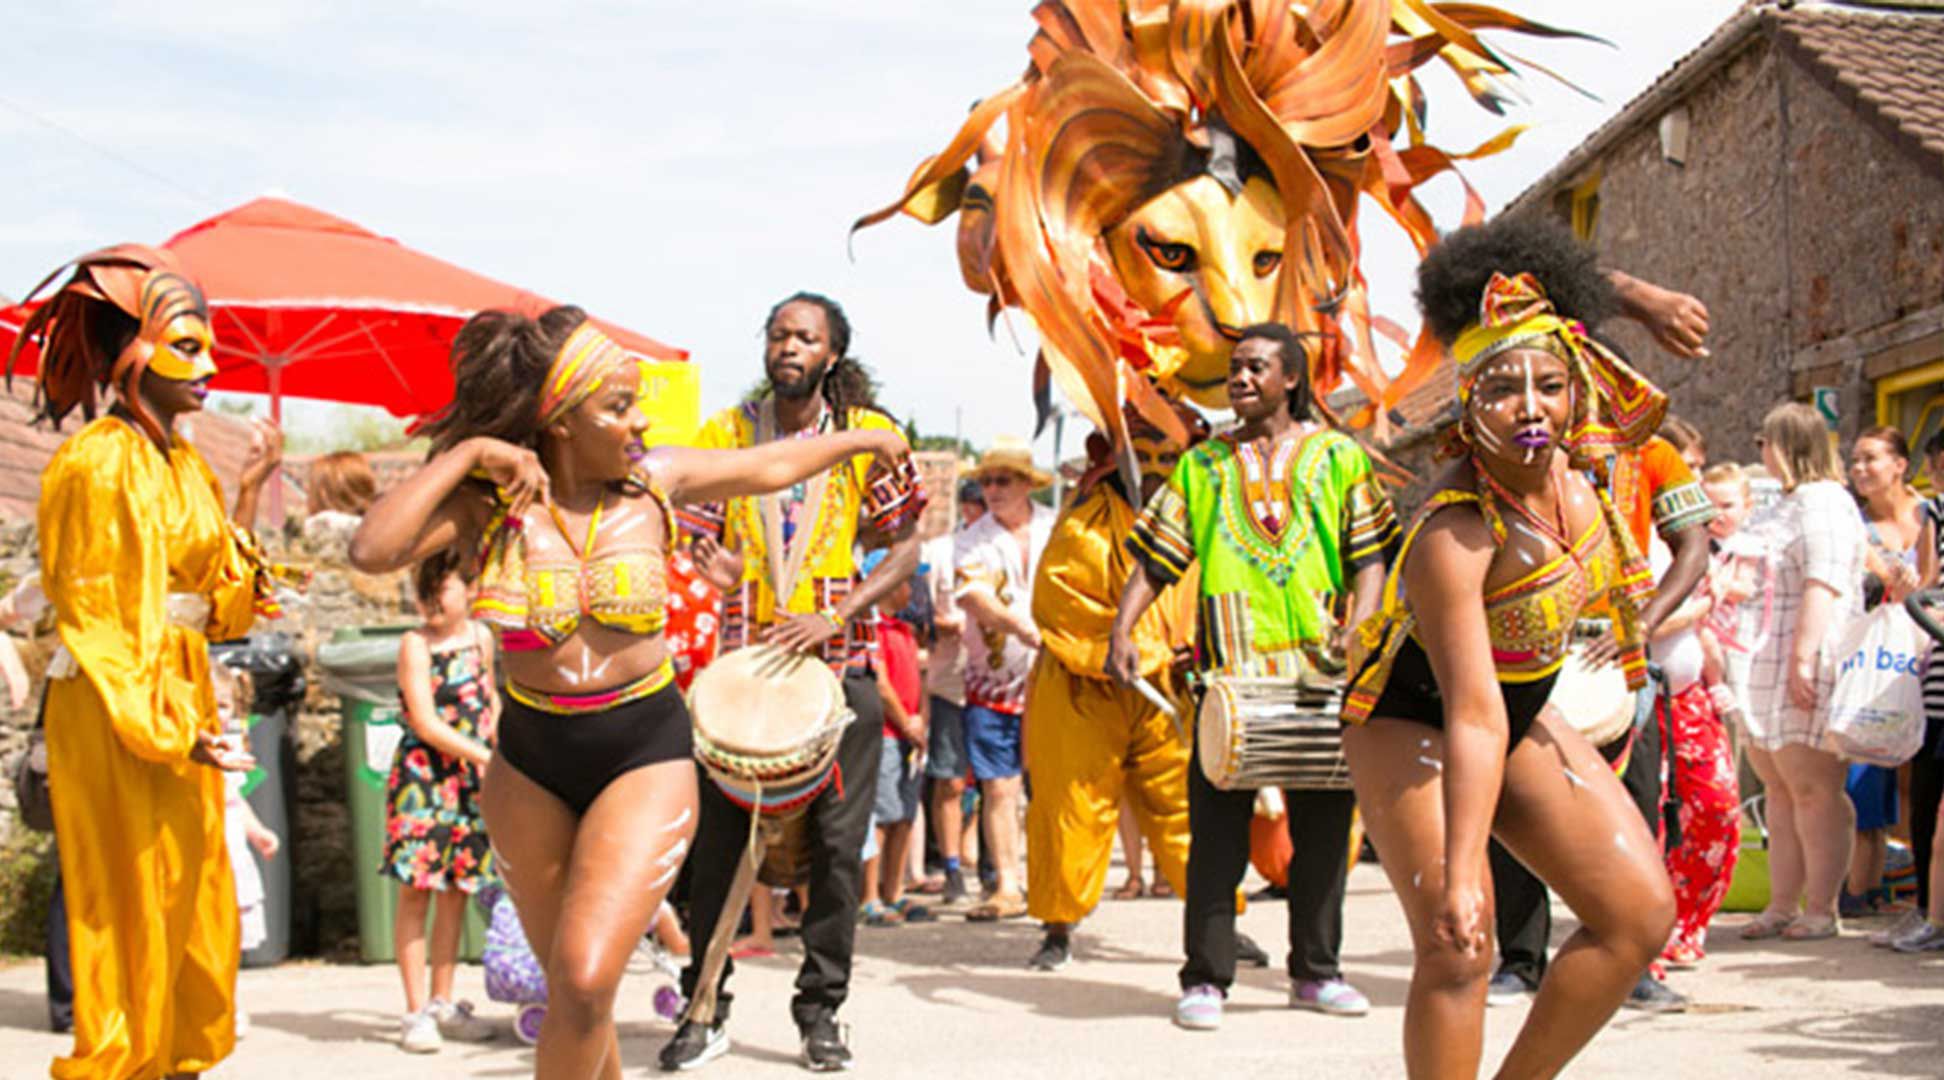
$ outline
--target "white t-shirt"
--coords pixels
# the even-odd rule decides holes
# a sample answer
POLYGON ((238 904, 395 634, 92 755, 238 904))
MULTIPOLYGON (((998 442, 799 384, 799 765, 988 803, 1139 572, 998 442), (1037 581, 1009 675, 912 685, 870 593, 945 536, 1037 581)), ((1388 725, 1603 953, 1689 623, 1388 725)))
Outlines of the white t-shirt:
MULTIPOLYGON (((961 632, 948 630, 940 626, 929 652, 925 676, 927 694, 962 706, 965 700, 964 655, 961 632)), ((955 532, 928 540, 921 546, 921 561, 929 567, 929 586, 934 619, 964 617, 956 602, 955 532)))
MULTIPOLYGON (((1704 654, 1696 625, 1684 629, 1654 637, 1648 649, 1652 659, 1661 666, 1667 679, 1669 694, 1678 694, 1701 679, 1704 660, 1704 654)), ((1650 564, 1658 586, 1664 581, 1673 564, 1671 549, 1656 535, 1649 548, 1650 564)))
MULTIPOLYGON (((1048 541, 1056 516, 1052 510, 1034 503, 1028 527, 1028 550, 1022 551, 1010 532, 990 513, 955 535, 954 556, 955 577, 954 598, 961 598, 974 591, 986 592, 1025 623, 1031 625, 1031 588, 1039 559, 1048 541)), ((968 612, 968 627, 964 638, 966 703, 1015 714, 1023 712, 1027 677, 1036 653, 1008 632, 978 626, 968 612)))

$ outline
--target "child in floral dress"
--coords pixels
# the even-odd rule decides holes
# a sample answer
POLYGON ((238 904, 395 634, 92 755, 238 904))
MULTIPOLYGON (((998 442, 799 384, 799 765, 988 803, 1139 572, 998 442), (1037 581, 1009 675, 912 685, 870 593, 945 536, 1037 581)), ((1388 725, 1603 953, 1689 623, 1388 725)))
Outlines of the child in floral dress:
POLYGON ((415 570, 414 583, 424 624, 403 635, 397 672, 408 730, 397 748, 387 787, 387 840, 380 872, 401 882, 394 929, 396 958, 405 987, 406 1010, 401 1020, 401 1048, 420 1054, 439 1050, 445 1037, 479 1042, 493 1037, 493 1027, 472 1014, 471 1003, 453 1001, 453 984, 467 898, 492 878, 492 855, 478 805, 480 785, 490 757, 493 730, 499 707, 494 687, 491 641, 484 629, 469 619, 469 586, 451 552, 427 559, 415 570), (426 914, 432 908, 429 996, 426 914))

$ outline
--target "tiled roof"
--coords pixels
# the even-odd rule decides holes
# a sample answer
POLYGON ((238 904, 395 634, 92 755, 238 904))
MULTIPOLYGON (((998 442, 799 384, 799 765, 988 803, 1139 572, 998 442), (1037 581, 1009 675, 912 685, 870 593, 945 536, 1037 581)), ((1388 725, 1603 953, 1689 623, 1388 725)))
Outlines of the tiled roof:
MULTIPOLYGON (((61 431, 32 424, 33 380, 16 378, 11 389, 0 388, 0 518, 34 518, 38 501, 41 473, 59 445, 82 425, 78 414, 71 416, 61 431)), ((233 498, 237 478, 250 445, 250 432, 245 422, 210 411, 184 421, 184 433, 202 453, 221 482, 227 499, 233 498)), ((286 507, 299 512, 303 506, 303 494, 287 477, 285 481, 286 507)), ((267 514, 269 500, 266 496, 264 509, 267 514)))
POLYGON ((1934 168, 1944 167, 1944 4, 1886 3, 1853 6, 1823 3, 1798 5, 1774 12, 1782 41, 1835 93, 1872 118, 1891 136, 1916 152, 1934 168))

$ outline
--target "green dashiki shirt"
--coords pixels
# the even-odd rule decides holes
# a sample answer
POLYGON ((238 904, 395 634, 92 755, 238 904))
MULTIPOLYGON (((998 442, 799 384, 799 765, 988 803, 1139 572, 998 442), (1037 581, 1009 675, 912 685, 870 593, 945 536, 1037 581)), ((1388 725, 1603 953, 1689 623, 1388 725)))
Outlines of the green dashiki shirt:
POLYGON ((1322 661, 1338 624, 1337 604, 1357 570, 1386 561, 1400 533, 1392 508, 1363 448, 1345 434, 1327 428, 1286 438, 1267 448, 1220 434, 1183 455, 1170 479, 1144 507, 1126 544, 1158 585, 1173 584, 1200 561, 1199 665, 1204 670, 1253 675, 1292 675, 1322 661))

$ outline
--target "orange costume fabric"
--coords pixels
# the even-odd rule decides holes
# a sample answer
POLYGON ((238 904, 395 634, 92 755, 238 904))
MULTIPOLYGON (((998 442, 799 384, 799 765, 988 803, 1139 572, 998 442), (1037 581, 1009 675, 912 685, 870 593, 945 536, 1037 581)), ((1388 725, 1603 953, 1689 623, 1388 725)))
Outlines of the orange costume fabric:
POLYGON ((143 1080, 210 1069, 230 1054, 234 1043, 233 997, 239 958, 239 916, 224 836, 224 777, 220 771, 188 760, 199 730, 219 731, 209 674, 208 639, 240 636, 253 624, 257 567, 228 519, 214 475, 194 448, 179 442, 166 454, 131 424, 110 416, 91 423, 62 446, 43 474, 38 516, 44 589, 56 611, 63 650, 51 670, 45 712, 50 781, 67 903, 75 983, 74 1052, 53 1062, 52 1076, 66 1080, 143 1080))
MULTIPOLYGON (((1179 895, 1185 895, 1188 846, 1187 772, 1191 751, 1182 733, 1193 718, 1184 710, 1181 729, 1137 692, 1111 681, 1104 673, 1108 642, 1120 595, 1136 565, 1122 542, 1133 526, 1135 511, 1111 484, 1103 483, 1078 498, 1056 524, 1041 558, 1032 593, 1033 615, 1044 644, 1031 673, 1023 723, 1023 760, 1034 789, 1027 808, 1028 909, 1030 917, 1049 923, 1077 923, 1099 903, 1109 867, 1124 792, 1161 872, 1179 895)), ((1163 593, 1134 629, 1143 675, 1186 709, 1185 696, 1167 674, 1175 649, 1193 646, 1198 583, 1192 575, 1163 593)))

